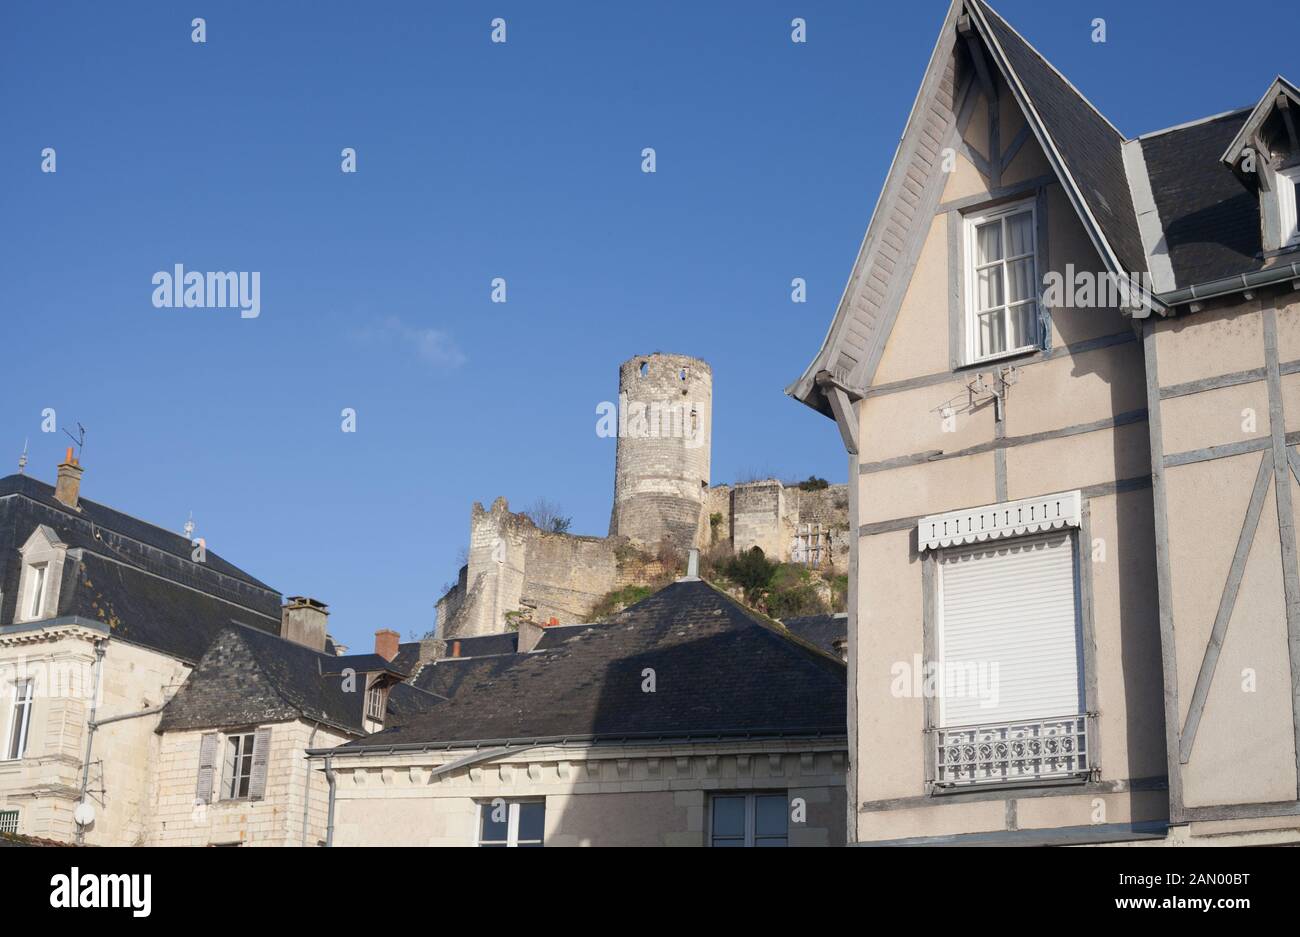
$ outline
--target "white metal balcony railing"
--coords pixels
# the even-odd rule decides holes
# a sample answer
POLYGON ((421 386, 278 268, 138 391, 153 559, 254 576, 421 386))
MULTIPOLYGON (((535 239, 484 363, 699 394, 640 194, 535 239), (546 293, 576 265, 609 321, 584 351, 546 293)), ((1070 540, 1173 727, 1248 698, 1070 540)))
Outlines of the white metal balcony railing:
POLYGON ((1049 719, 931 729, 935 746, 935 785, 939 787, 968 786, 1077 777, 1086 778, 1094 769, 1088 751, 1087 736, 1090 713, 1049 719))

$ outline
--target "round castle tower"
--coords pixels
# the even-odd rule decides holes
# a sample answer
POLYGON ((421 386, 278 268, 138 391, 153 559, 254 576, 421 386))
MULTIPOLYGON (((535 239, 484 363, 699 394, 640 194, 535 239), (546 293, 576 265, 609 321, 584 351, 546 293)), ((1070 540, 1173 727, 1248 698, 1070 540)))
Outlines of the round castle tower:
POLYGON ((625 536, 642 545, 654 545, 666 537, 682 550, 699 545, 704 527, 703 506, 710 480, 712 374, 709 365, 700 359, 680 355, 655 354, 631 358, 620 366, 614 503, 609 534, 625 536))

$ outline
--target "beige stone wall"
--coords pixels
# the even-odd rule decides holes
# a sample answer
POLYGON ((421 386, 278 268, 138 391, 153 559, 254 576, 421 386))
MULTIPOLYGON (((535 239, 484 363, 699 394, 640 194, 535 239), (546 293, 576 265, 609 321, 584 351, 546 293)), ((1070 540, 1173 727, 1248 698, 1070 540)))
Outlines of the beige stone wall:
POLYGON ((345 743, 349 738, 335 731, 297 721, 272 724, 266 793, 262 800, 223 800, 217 797, 207 806, 196 803, 200 745, 204 731, 167 732, 161 736, 154 796, 156 810, 147 844, 198 846, 228 844, 256 846, 315 846, 326 838, 328 795, 326 780, 320 771, 311 770, 305 751, 309 748, 326 748, 345 743), (307 808, 306 832, 304 837, 304 804, 307 808))
MULTIPOLYGON (((0 810, 19 808, 21 833, 66 841, 74 840, 77 829, 72 816, 79 799, 94 681, 94 641, 103 635, 87 629, 64 626, 0 638, 0 745, 8 734, 13 680, 31 676, 38 680, 26 756, 19 762, 0 762, 0 810)), ((157 752, 156 728, 159 717, 156 713, 101 726, 95 734, 88 785, 97 820, 86 831, 85 842, 96 845, 134 845, 145 837, 152 805, 150 793, 157 752)), ((106 642, 96 714, 97 721, 145 711, 163 704, 187 676, 190 668, 173 658, 118 641, 106 642)))
MULTIPOLYGON (((851 607, 851 701, 856 767, 849 796, 858 841, 1160 820, 1167 815, 1167 793, 1134 791, 1165 773, 1149 447, 1142 347, 1128 319, 1115 308, 1052 309, 1050 352, 952 370, 950 354, 950 257, 963 255, 951 249, 949 225, 992 195, 984 178, 960 152, 929 230, 868 396, 856 404, 860 445, 854 530, 861 526, 851 607), (924 591, 914 525, 920 516, 1077 488, 1085 490, 1092 528, 1092 579, 1096 644, 1098 776, 1086 786, 1042 796, 1009 792, 931 796, 926 784, 926 712, 923 698, 893 692, 894 667, 924 659, 924 591), (1017 368, 999 423, 992 397, 969 389, 980 374, 988 386, 1008 364, 1017 368)), ((1059 183, 1043 186, 1039 223, 1046 228, 1047 254, 1041 272, 1104 269, 1059 183)), ((1041 177, 1050 169, 1031 136, 1002 177, 1004 186, 1041 177)), ((1004 87, 1000 134, 1004 148, 1024 122, 1004 87)), ((988 148, 984 105, 977 103, 965 139, 982 153, 988 148)))
POLYGON ((708 796, 711 792, 782 791, 801 800, 805 821, 789 824, 791 846, 840 845, 844 839, 844 790, 845 750, 828 741, 801 745, 795 742, 608 748, 543 748, 431 777, 431 769, 469 754, 461 752, 334 757, 337 778, 335 845, 474 845, 477 836, 478 804, 498 798, 545 798, 546 807, 546 846, 608 845, 612 846, 705 845, 708 796))

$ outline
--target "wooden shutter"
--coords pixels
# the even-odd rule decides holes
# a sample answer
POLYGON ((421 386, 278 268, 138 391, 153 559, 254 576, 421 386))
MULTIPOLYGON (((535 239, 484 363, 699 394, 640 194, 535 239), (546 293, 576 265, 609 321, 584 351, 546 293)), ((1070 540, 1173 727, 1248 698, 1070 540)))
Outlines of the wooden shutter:
POLYGON ((218 742, 218 735, 214 733, 205 733, 201 740, 199 765, 196 792, 196 802, 204 804, 212 803, 215 770, 218 742))
POLYGON ((271 727, 264 727, 256 730, 254 740, 252 765, 249 789, 249 800, 255 800, 264 799, 266 785, 271 731, 271 727))
POLYGON ((1003 539, 943 551, 940 558, 940 619, 938 631, 939 681, 950 681, 964 673, 968 689, 977 673, 979 691, 940 696, 940 724, 944 726, 982 725, 1082 713, 1081 650, 1073 535, 1064 531, 1041 536, 1003 539))

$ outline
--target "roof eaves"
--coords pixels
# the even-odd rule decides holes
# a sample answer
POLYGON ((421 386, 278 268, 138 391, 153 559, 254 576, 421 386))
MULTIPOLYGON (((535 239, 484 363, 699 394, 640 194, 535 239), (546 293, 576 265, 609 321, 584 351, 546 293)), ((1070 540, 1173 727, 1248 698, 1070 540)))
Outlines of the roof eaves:
POLYGON ((848 313, 848 305, 864 261, 880 234, 877 224, 881 207, 909 136, 918 123, 923 103, 939 69, 941 52, 953 43, 952 34, 964 0, 953 0, 940 30, 904 127, 872 210, 869 223, 858 250, 848 279, 843 289, 833 318, 817 354, 798 379, 785 388, 784 393, 824 415, 834 419, 832 410, 817 382, 819 373, 828 372, 838 379, 846 376, 836 374, 831 367, 833 347, 848 313))

